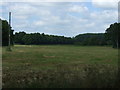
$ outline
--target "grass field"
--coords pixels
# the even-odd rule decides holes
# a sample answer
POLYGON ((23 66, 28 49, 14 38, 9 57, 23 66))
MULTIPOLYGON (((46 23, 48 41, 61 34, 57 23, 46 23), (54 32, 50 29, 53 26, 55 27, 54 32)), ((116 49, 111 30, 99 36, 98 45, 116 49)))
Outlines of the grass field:
POLYGON ((84 88, 91 87, 114 87, 116 86, 116 82, 118 59, 118 50, 110 47, 100 46, 102 47, 96 46, 83 46, 63 45, 38 45, 40 46, 32 45, 14 45, 16 46, 12 47, 12 52, 10 52, 6 51, 6 47, 3 47, 2 53, 3 65, 3 87, 5 88, 16 87, 23 88, 27 87, 32 88, 45 87, 76 87, 86 87, 84 88))

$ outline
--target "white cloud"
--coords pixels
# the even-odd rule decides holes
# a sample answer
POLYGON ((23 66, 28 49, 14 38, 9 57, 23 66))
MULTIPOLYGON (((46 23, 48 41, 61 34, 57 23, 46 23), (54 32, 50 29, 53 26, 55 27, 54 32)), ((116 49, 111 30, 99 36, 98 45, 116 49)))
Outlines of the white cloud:
MULTIPOLYGON (((89 2, 91 0, 18 0, 20 1, 16 0, 4 0, 4 2, 89 2)), ((1 2, 1 1, 0 0, 0 2, 1 2)))
POLYGON ((36 12, 36 15, 48 16, 52 13, 49 11, 44 9, 40 10, 42 9, 38 9, 36 12))
POLYGON ((53 7, 65 6, 69 6, 69 3, 71 2, 37 2, 39 3, 33 2, 29 2, 30 5, 33 5, 39 7, 48 7, 53 6, 51 7, 55 6, 53 7))
MULTIPOLYGON (((32 2, 32 4, 30 3, 11 3, 11 5, 10 3, 7 9, 7 10, 12 12, 15 16, 26 16, 24 15, 29 16, 34 14, 37 15, 44 15, 42 16, 46 15, 50 15, 50 11, 45 8, 47 7, 43 7, 39 6, 38 8, 38 6, 34 6, 32 2)), ((49 7, 48 6, 48 8, 49 8, 49 7)))
POLYGON ((30 24, 28 20, 16 20, 18 21, 13 21, 13 22, 12 26, 17 29, 19 29, 26 28, 30 26, 30 24))
POLYGON ((13 27, 16 28, 19 30, 21 29, 21 30, 26 27, 27 27, 27 24, 24 23, 18 24, 13 27))
POLYGON ((22 16, 18 15, 13 17, 16 19, 24 20, 28 18, 27 16, 22 16))
POLYGON ((91 0, 94 2, 119 2, 119 0, 91 0))
POLYGON ((0 8, 0 14, 2 17, 2 8, 0 8))
POLYGON ((16 3, 18 4, 13 4, 9 6, 8 7, 7 9, 13 13, 17 15, 27 15, 34 14, 36 10, 36 8, 31 6, 28 4, 20 3, 16 3))
POLYGON ((69 8, 69 11, 72 12, 78 12, 76 13, 84 12, 88 11, 88 8, 84 6, 77 5, 73 5, 75 6, 69 8))
POLYGON ((96 7, 106 9, 117 9, 118 8, 118 4, 119 0, 92 0, 92 4, 96 7))
POLYGON ((90 15, 91 18, 98 21, 99 23, 101 20, 102 24, 104 22, 108 23, 112 23, 113 21, 117 21, 118 19, 118 12, 117 11, 109 10, 104 10, 100 12, 92 12, 90 15))
POLYGON ((84 26, 84 27, 89 28, 96 26, 95 25, 95 23, 93 22, 91 23, 89 23, 84 26))
POLYGON ((6 2, 0 2, 0 6, 7 6, 9 4, 6 2))
POLYGON ((45 22, 41 21, 37 21, 32 24, 36 26, 41 26, 45 25, 45 22))

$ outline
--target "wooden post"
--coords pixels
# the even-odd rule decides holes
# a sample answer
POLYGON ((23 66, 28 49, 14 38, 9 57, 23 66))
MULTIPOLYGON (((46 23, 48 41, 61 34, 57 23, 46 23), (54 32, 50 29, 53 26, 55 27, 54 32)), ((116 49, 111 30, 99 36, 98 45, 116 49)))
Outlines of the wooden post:
POLYGON ((9 25, 8 38, 8 49, 6 50, 11 51, 12 51, 11 48, 11 38, 10 40, 11 36, 11 12, 9 12, 9 25))

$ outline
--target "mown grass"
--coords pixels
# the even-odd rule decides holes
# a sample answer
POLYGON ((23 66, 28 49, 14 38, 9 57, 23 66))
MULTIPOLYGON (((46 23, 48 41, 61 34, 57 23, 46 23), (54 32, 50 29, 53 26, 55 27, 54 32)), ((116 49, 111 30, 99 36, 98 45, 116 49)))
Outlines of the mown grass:
POLYGON ((40 46, 32 45, 14 45, 16 46, 12 47, 12 52, 7 52, 5 48, 7 47, 3 47, 2 55, 3 59, 3 87, 6 88, 11 88, 15 87, 22 88, 41 88, 56 87, 60 88, 65 87, 63 88, 71 87, 76 88, 81 88, 86 87, 84 88, 97 87, 97 88, 104 87, 117 87, 117 76, 118 56, 118 50, 110 47, 104 47, 106 46, 101 47, 95 46, 83 46, 63 45, 38 45, 40 46))

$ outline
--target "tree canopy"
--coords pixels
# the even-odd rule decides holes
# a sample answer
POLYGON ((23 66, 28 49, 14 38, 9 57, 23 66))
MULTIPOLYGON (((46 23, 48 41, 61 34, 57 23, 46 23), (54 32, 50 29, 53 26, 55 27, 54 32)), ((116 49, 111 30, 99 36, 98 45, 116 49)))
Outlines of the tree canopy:
POLYGON ((43 32, 42 34, 38 33, 32 33, 28 34, 24 32, 17 32, 19 33, 16 32, 14 36, 15 43, 20 44, 33 45, 48 44, 73 44, 73 41, 71 37, 58 36, 52 35, 45 35, 43 32))
MULTIPOLYGON (((0 26, 2 30, 1 29, 2 33, 2 46, 8 46, 8 42, 9 38, 8 35, 9 37, 9 31, 10 27, 7 21, 5 20, 1 20, 0 18, 0 22, 3 24, 1 25, 0 26)), ((10 34, 11 36, 10 41, 11 39, 11 45, 13 45, 13 31, 15 30, 10 30, 10 34)))
POLYGON ((106 34, 105 32, 107 39, 112 41, 113 48, 117 48, 120 47, 120 23, 113 23, 115 24, 111 24, 109 28, 106 29, 106 34))
POLYGON ((75 37, 75 39, 74 39, 76 44, 83 45, 107 45, 106 39, 104 33, 88 33, 84 34, 80 34, 75 37))
POLYGON ((48 44, 70 44, 85 45, 101 45, 99 46, 103 45, 107 45, 108 44, 106 40, 105 35, 104 33, 92 33, 80 34, 72 38, 70 37, 59 36, 53 35, 49 35, 42 33, 43 34, 37 33, 31 33, 29 34, 25 32, 16 32, 14 36, 14 42, 17 44, 33 45, 48 44))

